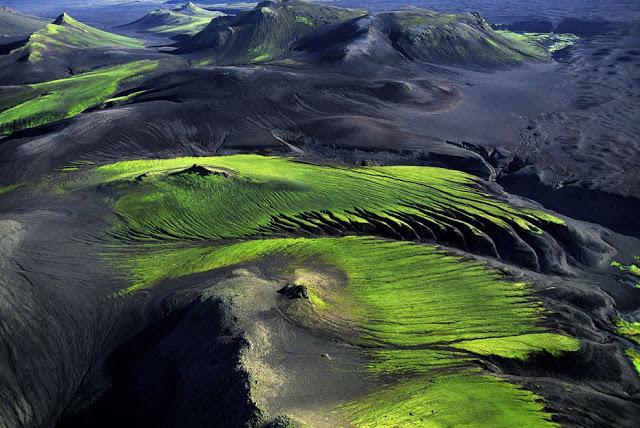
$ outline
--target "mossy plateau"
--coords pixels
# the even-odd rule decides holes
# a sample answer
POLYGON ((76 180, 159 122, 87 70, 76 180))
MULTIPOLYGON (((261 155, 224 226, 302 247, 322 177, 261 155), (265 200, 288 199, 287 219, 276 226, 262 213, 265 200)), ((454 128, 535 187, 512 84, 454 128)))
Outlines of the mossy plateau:
POLYGON ((154 70, 159 65, 157 61, 144 60, 97 70, 66 78, 42 83, 22 86, 13 91, 0 101, 0 134, 8 134, 18 130, 30 128, 78 115, 90 107, 98 105, 108 100, 124 84, 140 78, 154 70))

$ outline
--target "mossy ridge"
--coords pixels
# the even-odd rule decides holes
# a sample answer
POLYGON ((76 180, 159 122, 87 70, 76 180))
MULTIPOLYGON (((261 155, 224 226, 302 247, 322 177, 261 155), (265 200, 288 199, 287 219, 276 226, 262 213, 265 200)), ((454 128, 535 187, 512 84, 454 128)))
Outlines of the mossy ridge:
POLYGON ((49 50, 62 48, 65 49, 76 49, 106 47, 139 48, 144 48, 143 42, 133 38, 111 33, 94 28, 78 21, 74 19, 65 13, 63 13, 54 22, 35 32, 30 36, 28 41, 24 48, 29 52, 29 61, 40 61, 49 50))
POLYGON ((179 43, 178 53, 189 53, 198 52, 200 56, 206 56, 213 62, 219 64, 242 64, 259 63, 281 58, 285 55, 291 43, 303 36, 326 25, 365 15, 367 12, 340 8, 303 1, 260 3, 254 9, 241 12, 234 16, 226 16, 214 20, 201 31, 190 38, 179 43))
POLYGON ((20 87, 20 91, 14 93, 0 102, 0 134, 8 134, 23 129, 31 128, 78 115, 90 107, 103 103, 119 90, 120 86, 155 70, 159 63, 158 61, 143 60, 97 70, 62 79, 20 87))
POLYGON ((210 11, 193 4, 189 4, 184 7, 177 8, 172 10, 168 9, 160 9, 152 11, 142 18, 129 24, 123 26, 122 28, 129 28, 151 33, 166 34, 180 34, 193 35, 200 31, 210 23, 212 19, 227 15, 218 11, 210 11))
POLYGON ((254 155, 233 156, 121 162, 97 168, 91 182, 121 182, 121 195, 115 207, 125 221, 116 231, 117 236, 144 241, 172 240, 231 239, 261 236, 348 234, 361 230, 386 233, 389 237, 413 239, 435 239, 439 236, 452 235, 461 230, 483 242, 491 241, 483 229, 489 224, 507 231, 542 234, 546 228, 565 225, 561 219, 536 210, 516 208, 493 197, 478 187, 478 178, 462 172, 431 167, 408 167, 337 168, 298 163, 284 158, 273 158, 254 155), (196 163, 207 168, 220 168, 232 171, 229 177, 170 176, 172 172, 187 168, 196 163), (126 181, 146 173, 142 181, 133 183, 126 181))
MULTIPOLYGON (((160 161, 130 161, 98 167, 87 176, 92 183, 111 183, 124 194, 115 205, 137 239, 149 241, 149 223, 155 231, 165 229, 164 213, 171 213, 174 228, 152 238, 160 240, 213 239, 213 245, 144 244, 126 260, 133 285, 124 294, 149 287, 160 281, 270 259, 283 274, 310 288, 310 314, 315 327, 331 333, 348 343, 364 346, 370 357, 369 370, 374 379, 394 379, 395 384, 336 410, 355 426, 391 426, 368 405, 377 397, 404 396, 402 402, 388 404, 386 414, 404 415, 406 409, 418 413, 433 401, 442 414, 435 423, 455 418, 474 424, 477 406, 461 414, 457 407, 469 405, 468 401, 494 395, 500 398, 494 405, 491 418, 499 426, 515 420, 520 424, 540 426, 541 421, 551 424, 536 395, 476 371, 469 371, 485 354, 526 360, 532 353, 547 352, 553 355, 578 350, 578 340, 549 332, 541 326, 546 311, 525 284, 506 280, 503 275, 479 262, 451 255, 439 248, 403 241, 389 241, 370 237, 276 238, 278 229, 266 229, 259 224, 274 217, 269 208, 278 205, 280 221, 315 232, 313 217, 296 217, 296 210, 307 212, 320 202, 331 210, 321 211, 324 221, 367 221, 347 209, 364 205, 401 227, 402 220, 385 211, 386 206, 408 208, 405 202, 423 198, 423 204, 442 216, 455 207, 467 217, 495 214, 497 223, 537 232, 534 222, 564 224, 561 220, 542 213, 539 221, 535 210, 521 211, 497 200, 476 187, 477 178, 457 171, 421 167, 333 168, 294 163, 286 159, 244 155, 219 158, 189 158, 160 161), (346 286, 330 289, 317 285, 313 266, 320 264, 334 267, 345 274, 346 286), (203 213, 215 218, 218 225, 228 219, 233 220, 222 228, 235 234, 201 234, 195 229, 215 227, 203 213), (226 172, 222 175, 170 174, 182 171, 194 164, 226 172), (442 393, 438 388, 454 392, 444 399, 435 399, 442 393), (191 208, 204 200, 203 210, 191 208), (272 239, 254 239, 265 234, 272 239), (440 384, 433 391, 433 380, 440 384)), ((304 313, 295 313, 300 323, 305 323, 304 313)))

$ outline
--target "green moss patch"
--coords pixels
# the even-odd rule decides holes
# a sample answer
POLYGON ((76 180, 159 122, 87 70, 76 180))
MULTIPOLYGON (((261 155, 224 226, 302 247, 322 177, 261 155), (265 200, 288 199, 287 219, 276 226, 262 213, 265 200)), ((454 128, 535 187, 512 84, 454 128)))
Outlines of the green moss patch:
POLYGON ((640 322, 634 322, 628 321, 622 318, 618 318, 616 332, 621 335, 626 337, 640 345, 640 322))
POLYGON ((4 185, 0 185, 0 195, 6 194, 15 190, 20 187, 24 185, 24 183, 13 183, 15 184, 4 185))
MULTIPOLYGON (((625 265, 617 261, 612 261, 611 266, 620 270, 634 277, 640 277, 640 255, 633 258, 637 263, 632 263, 625 265)), ((636 287, 640 288, 640 282, 636 283, 636 287)))
POLYGON ((7 134, 18 130, 30 128, 78 115, 89 108, 103 103, 116 93, 122 84, 129 82, 153 71, 158 65, 158 61, 137 61, 130 63, 101 69, 62 79, 30 85, 23 86, 9 96, 3 98, 0 104, 0 134, 7 134))
POLYGON ((515 427, 539 427, 558 426, 551 421, 551 415, 543 410, 543 406, 536 395, 499 379, 470 372, 453 375, 446 375, 425 379, 420 379, 401 384, 384 387, 379 391, 344 407, 345 416, 353 426, 360 428, 391 427, 515 427))
POLYGON ((539 333, 535 334, 527 334, 510 337, 490 338, 459 342, 453 345, 454 348, 469 351, 481 355, 493 355, 508 358, 514 358, 522 360, 526 360, 531 353, 543 351, 550 353, 552 355, 557 356, 568 351, 577 351, 579 348, 579 343, 576 339, 558 334, 544 333, 539 333))
POLYGON ((635 349, 631 348, 626 350, 626 354, 630 359, 635 368, 639 375, 640 375, 640 351, 639 351, 635 349))

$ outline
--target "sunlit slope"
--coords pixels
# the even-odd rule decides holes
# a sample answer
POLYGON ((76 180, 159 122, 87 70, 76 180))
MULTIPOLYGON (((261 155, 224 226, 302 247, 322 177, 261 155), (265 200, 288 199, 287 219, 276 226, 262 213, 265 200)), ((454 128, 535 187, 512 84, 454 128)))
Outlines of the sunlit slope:
POLYGON ((62 79, 36 84, 4 88, 0 88, 1 97, 0 104, 0 134, 8 134, 23 129, 30 128, 74 116, 89 108, 103 103, 119 90, 123 84, 132 82, 153 71, 158 65, 158 61, 137 61, 131 63, 109 67, 62 79))
POLYGON ((284 2, 275 1, 271 2, 261 2, 255 9, 230 16, 216 19, 199 33, 179 43, 176 54, 195 53, 217 63, 248 63, 261 62, 282 57, 291 43, 303 35, 329 24, 343 21, 358 16, 362 16, 365 12, 326 6, 310 2, 298 1, 284 2))

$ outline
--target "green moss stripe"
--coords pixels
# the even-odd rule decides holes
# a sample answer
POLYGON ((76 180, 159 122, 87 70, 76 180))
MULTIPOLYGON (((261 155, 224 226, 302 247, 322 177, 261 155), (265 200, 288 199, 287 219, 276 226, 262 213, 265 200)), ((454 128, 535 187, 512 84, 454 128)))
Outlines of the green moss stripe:
POLYGON ((461 172, 439 168, 417 167, 337 168, 298 163, 282 158, 272 158, 253 155, 238 155, 225 157, 181 158, 167 160, 127 161, 96 168, 93 183, 124 181, 116 206, 125 222, 117 232, 123 237, 147 241, 173 239, 230 239, 244 237, 307 233, 320 234, 327 230, 353 230, 363 226, 387 230, 392 237, 395 232, 404 236, 432 238, 462 231, 477 238, 489 240, 484 231, 487 223, 502 228, 540 234, 551 225, 563 225, 563 220, 540 211, 518 208, 496 199, 477 186, 477 178, 461 172), (189 167, 194 164, 227 171, 230 177, 185 175, 177 177, 169 174, 189 167), (148 174, 141 182, 132 183, 132 178, 142 174, 148 174))

